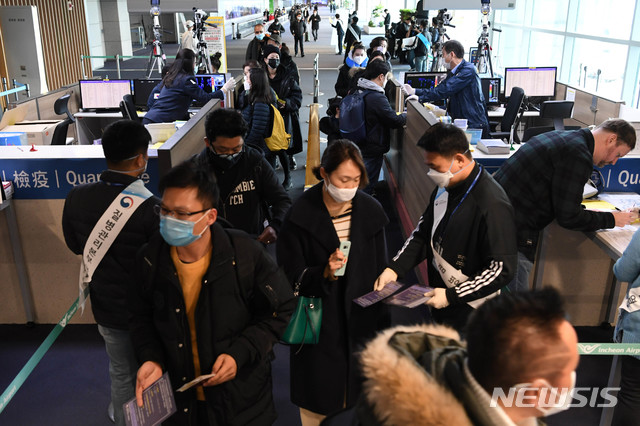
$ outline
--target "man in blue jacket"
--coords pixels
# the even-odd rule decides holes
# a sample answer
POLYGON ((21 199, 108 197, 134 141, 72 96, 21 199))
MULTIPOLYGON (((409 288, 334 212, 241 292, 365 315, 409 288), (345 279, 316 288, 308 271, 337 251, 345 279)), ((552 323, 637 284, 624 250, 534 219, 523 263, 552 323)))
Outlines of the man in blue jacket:
POLYGON ((449 40, 443 44, 443 57, 448 73, 447 78, 437 86, 431 89, 414 89, 410 86, 405 84, 405 90, 410 95, 418 95, 420 102, 426 102, 443 99, 448 99, 448 113, 452 119, 464 118, 468 120, 469 128, 482 129, 484 138, 488 138, 490 130, 485 105, 485 101, 482 93, 480 80, 474 65, 464 60, 464 49, 461 43, 455 40, 449 40))

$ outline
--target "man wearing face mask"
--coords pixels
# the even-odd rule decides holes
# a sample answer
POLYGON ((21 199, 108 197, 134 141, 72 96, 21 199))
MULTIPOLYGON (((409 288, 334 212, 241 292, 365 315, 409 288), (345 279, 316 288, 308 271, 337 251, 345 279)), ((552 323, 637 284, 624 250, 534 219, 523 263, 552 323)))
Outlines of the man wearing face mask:
POLYGON ((290 30, 294 38, 294 54, 297 58, 298 52, 298 46, 300 49, 301 57, 304 57, 304 35, 307 29, 305 21, 302 18, 301 12, 297 12, 295 20, 290 23, 290 30))
POLYGON ((348 424, 381 424, 375 419, 376 413, 385 413, 384 422, 390 424, 432 425, 521 426, 536 426, 540 417, 546 417, 568 409, 573 400, 571 393, 575 386, 579 358, 576 332, 567 320, 560 295, 550 287, 539 292, 511 293, 490 300, 475 311, 469 319, 466 347, 455 331, 446 327, 429 325, 396 327, 382 332, 362 351, 361 359, 366 377, 366 391, 355 412, 361 423, 352 422, 348 424))
POLYGON ((218 215, 228 221, 236 228, 244 231, 266 245, 275 243, 284 217, 292 203, 274 171, 259 150, 249 145, 245 145, 243 139, 248 129, 247 125, 240 112, 229 109, 216 109, 207 116, 205 123, 205 148, 198 156, 215 174, 220 192, 220 199, 218 205, 218 215))
POLYGON ((470 155, 468 142, 463 131, 452 125, 436 124, 427 130, 417 144, 425 150, 425 163, 430 168, 428 175, 437 186, 432 192, 429 205, 418 222, 418 226, 374 284, 375 290, 381 290, 389 282, 402 277, 423 260, 427 259, 429 286, 436 288, 428 294, 432 298, 426 302, 431 308, 432 316, 436 322, 446 324, 463 333, 467 318, 473 310, 489 299, 498 295, 501 289, 509 283, 515 274, 517 263, 516 232, 512 207, 503 189, 470 155))
POLYGON ((217 220, 218 191, 215 178, 209 169, 195 157, 168 171, 159 182, 162 199, 156 210, 160 218, 160 231, 137 253, 137 284, 130 294, 131 338, 140 364, 135 387, 138 407, 143 407, 142 392, 164 373, 168 372, 172 388, 176 389, 202 375, 213 375, 187 391, 175 393, 177 412, 162 424, 169 425, 271 425, 276 417, 272 395, 271 374, 272 349, 286 328, 296 303, 286 277, 263 247, 243 232, 224 228, 217 220))
POLYGON ((264 47, 265 29, 263 24, 257 24, 254 28, 254 38, 247 47, 245 57, 245 61, 252 60, 259 61, 262 56, 262 48, 264 47))
POLYGON ((416 95, 422 103, 444 99, 448 99, 447 113, 453 119, 467 119, 469 127, 483 130, 483 138, 489 138, 489 126, 484 99, 481 88, 480 78, 477 73, 475 66, 464 59, 464 49, 461 43, 455 40, 449 40, 443 44, 443 56, 448 73, 447 78, 436 87, 429 89, 414 89, 409 85, 405 84, 404 89, 409 96, 416 95))
MULTIPOLYGON (((138 367, 130 340, 126 299, 128 289, 134 285, 135 253, 158 230, 158 219, 152 208, 160 201, 145 188, 142 179, 148 180, 146 169, 148 158, 147 150, 152 137, 141 123, 123 119, 108 126, 103 133, 102 146, 108 167, 100 176, 99 182, 74 187, 66 197, 62 219, 62 224, 65 241, 71 251, 86 258, 85 252, 94 249, 92 264, 99 263, 93 271, 89 286, 92 311, 105 344, 110 364, 109 371, 111 382, 111 401, 113 405, 115 424, 125 425, 122 405, 133 397, 136 371, 138 367), (117 230, 111 216, 103 217, 107 212, 120 211, 134 212, 127 220, 120 219, 126 224, 117 230), (96 261, 95 250, 105 250, 101 260, 96 261), (109 239, 113 245, 107 247, 109 239)), ((91 272, 91 265, 86 266, 91 272)))

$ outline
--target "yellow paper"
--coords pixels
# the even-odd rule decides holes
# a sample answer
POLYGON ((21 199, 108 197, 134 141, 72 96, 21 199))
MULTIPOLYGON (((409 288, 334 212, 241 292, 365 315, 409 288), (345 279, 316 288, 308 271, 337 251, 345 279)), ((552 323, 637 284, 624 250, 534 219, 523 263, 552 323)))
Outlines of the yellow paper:
POLYGON ((611 211, 616 210, 615 206, 610 203, 606 201, 600 200, 584 200, 583 199, 582 204, 586 208, 590 210, 602 210, 611 211))

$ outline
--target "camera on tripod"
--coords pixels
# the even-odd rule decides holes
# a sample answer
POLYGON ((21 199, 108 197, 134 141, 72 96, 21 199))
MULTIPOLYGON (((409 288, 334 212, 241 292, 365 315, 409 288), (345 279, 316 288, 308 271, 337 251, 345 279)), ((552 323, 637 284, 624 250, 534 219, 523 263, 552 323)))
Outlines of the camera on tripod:
POLYGON ((204 31, 205 22, 209 15, 209 14, 202 9, 199 9, 193 6, 195 29, 196 37, 199 41, 201 38, 201 36, 204 31))
POLYGON ((435 19, 438 27, 446 26, 450 26, 453 27, 450 23, 453 18, 452 14, 445 8, 446 9, 440 9, 435 19))

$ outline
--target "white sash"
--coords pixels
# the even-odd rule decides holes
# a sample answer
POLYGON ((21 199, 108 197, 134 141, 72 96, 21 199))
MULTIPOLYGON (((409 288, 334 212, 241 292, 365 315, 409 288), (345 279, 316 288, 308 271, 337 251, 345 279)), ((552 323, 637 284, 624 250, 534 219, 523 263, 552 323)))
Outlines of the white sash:
POLYGON ((628 292, 625 298, 619 308, 621 311, 624 310, 630 313, 640 310, 640 287, 636 288, 631 288, 628 292))
POLYGON ((137 179, 125 188, 113 201, 100 218, 90 234, 83 251, 79 280, 79 304, 83 313, 86 299, 88 294, 87 290, 92 279, 92 276, 108 250, 127 222, 140 205, 153 194, 146 188, 141 180, 137 179))
MULTIPOLYGON (((440 189, 434 201, 434 218, 431 235, 431 246, 433 254, 433 265, 439 273, 445 284, 448 288, 452 288, 463 282, 468 280, 469 277, 465 275, 462 271, 449 264, 441 255, 441 249, 439 245, 437 250, 433 242, 433 237, 438 226, 446 213, 448 202, 448 193, 445 189, 440 189)), ((484 302, 500 294, 500 290, 483 298, 467 302, 472 308, 476 309, 484 302)))

